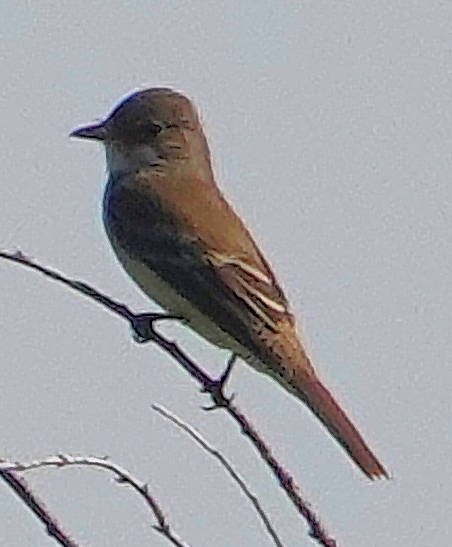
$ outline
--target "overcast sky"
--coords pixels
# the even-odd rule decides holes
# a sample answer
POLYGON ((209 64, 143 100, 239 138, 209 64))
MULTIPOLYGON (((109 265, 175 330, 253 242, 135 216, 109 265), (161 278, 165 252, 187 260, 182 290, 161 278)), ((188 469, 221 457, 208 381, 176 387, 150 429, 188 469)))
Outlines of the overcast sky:
MULTIPOLYGON (((103 117, 127 92, 147 86, 170 86, 189 94, 200 108, 212 150, 218 181, 259 241, 285 289, 318 369, 395 478, 369 484, 319 423, 301 404, 270 380, 241 363, 235 369, 229 387, 284 466, 290 470, 340 546, 449 546, 452 481, 451 399, 451 327, 452 3, 437 1, 199 2, 42 2, 0 3, 1 133, 0 249, 20 250, 43 263, 89 283, 141 312, 157 309, 122 271, 109 246, 101 222, 101 202, 105 177, 104 153, 99 145, 67 138, 73 128, 103 117)), ((2 379, 0 388, 1 458, 27 460, 57 453, 107 455, 148 483, 178 534, 193 547, 272 545, 250 504, 215 461, 149 408, 152 403, 161 403, 196 427, 231 460, 261 501, 287 546, 311 544, 305 525, 235 425, 222 412, 206 413, 199 408, 208 401, 186 373, 156 347, 134 345, 126 325, 94 304, 36 274, 9 263, 0 263, 0 336, 2 379)), ((153 530, 144 502, 105 474, 88 469, 37 471, 26 476, 71 536, 85 546, 168 546, 153 530)), ((0 485, 0 544, 15 547, 54 546, 41 525, 4 485, 0 485)), ((227 356, 175 324, 163 328, 212 373, 219 373, 227 356)))

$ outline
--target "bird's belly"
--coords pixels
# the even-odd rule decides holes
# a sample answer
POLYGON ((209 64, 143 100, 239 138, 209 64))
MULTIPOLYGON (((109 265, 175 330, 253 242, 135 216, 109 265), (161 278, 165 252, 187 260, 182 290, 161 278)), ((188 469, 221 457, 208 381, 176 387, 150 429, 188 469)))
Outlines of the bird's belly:
POLYGON ((181 317, 195 331, 211 343, 221 348, 227 349, 240 356, 248 362, 255 360, 248 350, 240 344, 206 315, 200 312, 194 305, 175 290, 144 263, 129 256, 118 246, 113 246, 119 260, 128 274, 148 297, 149 297, 171 314, 181 317))

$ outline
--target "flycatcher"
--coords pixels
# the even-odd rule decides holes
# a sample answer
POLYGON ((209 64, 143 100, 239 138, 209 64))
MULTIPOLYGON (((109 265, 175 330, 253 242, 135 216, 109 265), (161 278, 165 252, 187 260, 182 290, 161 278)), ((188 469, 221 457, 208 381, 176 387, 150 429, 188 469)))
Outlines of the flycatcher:
POLYGON ((297 335, 294 318, 290 311, 287 300, 270 267, 244 224, 223 196, 215 181, 207 142, 195 108, 189 98, 168 88, 153 88, 134 93, 117 106, 104 121, 75 130, 71 136, 102 141, 105 146, 108 178, 103 204, 103 217, 106 231, 117 257, 127 272, 145 293, 172 314, 182 317, 189 326, 215 345, 228 349, 259 371, 270 375, 311 409, 369 478, 387 476, 387 472, 317 375, 308 356, 297 335))

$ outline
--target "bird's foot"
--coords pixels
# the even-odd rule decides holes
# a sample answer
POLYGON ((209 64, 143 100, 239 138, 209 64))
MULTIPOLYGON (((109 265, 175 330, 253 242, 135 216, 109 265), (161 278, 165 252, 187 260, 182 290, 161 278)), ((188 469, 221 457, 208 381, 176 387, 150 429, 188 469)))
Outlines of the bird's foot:
POLYGON ((207 411, 226 406, 233 400, 234 396, 233 394, 228 398, 224 393, 224 388, 226 383, 229 378, 238 355, 232 354, 228 360, 226 368, 219 378, 211 382, 203 387, 202 391, 210 394, 215 404, 202 408, 207 411))
POLYGON ((155 339, 154 332, 154 324, 156 321, 167 320, 182 320, 182 317, 164 313, 141 313, 143 314, 138 314, 133 317, 130 322, 134 341, 138 343, 146 343, 155 339))

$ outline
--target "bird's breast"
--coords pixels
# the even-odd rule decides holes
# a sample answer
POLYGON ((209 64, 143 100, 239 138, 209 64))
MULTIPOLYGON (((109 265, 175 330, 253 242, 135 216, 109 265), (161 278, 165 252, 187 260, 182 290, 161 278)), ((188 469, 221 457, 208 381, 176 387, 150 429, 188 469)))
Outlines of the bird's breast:
POLYGON ((140 198, 140 194, 123 185, 120 180, 110 177, 106 187, 103 203, 103 219, 106 232, 116 256, 128 274, 132 278, 145 294, 170 313, 184 318, 185 322, 202 336, 217 346, 233 350, 240 355, 249 357, 249 353, 229 334, 194 304, 193 300, 184 296, 178 284, 188 285, 195 276, 195 266, 196 260, 192 246, 181 240, 177 229, 170 218, 165 214, 151 196, 146 199, 140 198))

